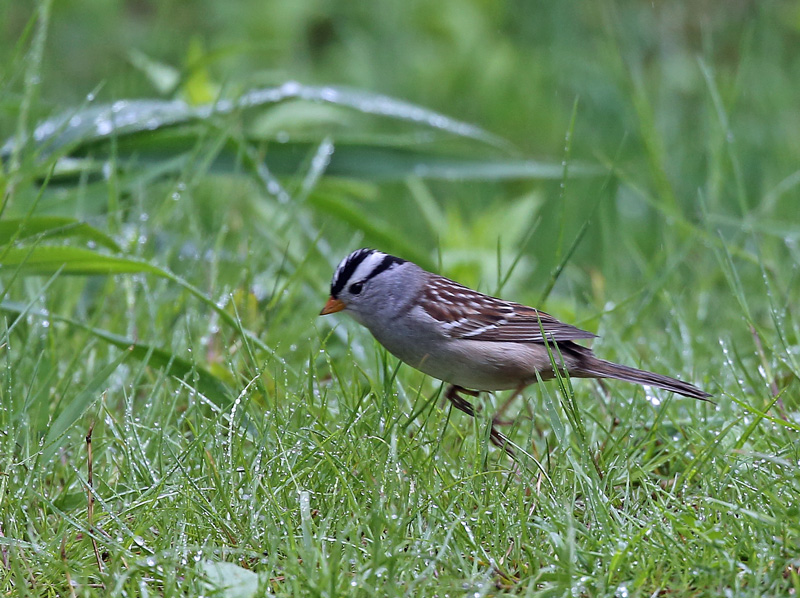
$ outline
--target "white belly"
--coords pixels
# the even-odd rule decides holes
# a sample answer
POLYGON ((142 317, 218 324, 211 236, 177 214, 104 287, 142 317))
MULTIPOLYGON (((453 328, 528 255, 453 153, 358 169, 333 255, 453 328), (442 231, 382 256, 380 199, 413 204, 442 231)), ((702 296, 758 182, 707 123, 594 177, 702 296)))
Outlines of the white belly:
POLYGON ((448 340, 427 351, 419 351, 418 348, 410 349, 404 344, 381 342, 391 353, 409 365, 433 377, 467 389, 487 391, 514 389, 522 384, 527 385, 537 381, 537 371, 543 380, 553 378, 553 368, 545 347, 541 345, 517 343, 505 343, 463 340, 448 340))

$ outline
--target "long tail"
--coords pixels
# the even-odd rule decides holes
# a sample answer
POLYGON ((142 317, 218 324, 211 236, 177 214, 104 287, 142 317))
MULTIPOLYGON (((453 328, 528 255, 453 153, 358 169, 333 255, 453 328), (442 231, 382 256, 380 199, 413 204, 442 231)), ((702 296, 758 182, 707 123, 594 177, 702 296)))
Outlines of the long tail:
POLYGON ((684 396, 707 401, 712 395, 691 384, 663 375, 618 364, 593 357, 588 363, 582 364, 578 376, 606 378, 612 378, 627 381, 646 386, 654 386, 677 393, 684 396))

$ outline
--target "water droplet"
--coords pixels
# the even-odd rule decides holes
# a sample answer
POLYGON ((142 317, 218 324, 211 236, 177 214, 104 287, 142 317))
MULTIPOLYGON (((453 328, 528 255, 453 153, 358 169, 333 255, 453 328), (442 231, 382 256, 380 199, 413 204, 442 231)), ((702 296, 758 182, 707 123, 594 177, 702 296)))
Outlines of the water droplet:
POLYGON ((280 88, 280 92, 286 96, 290 96, 299 94, 300 88, 300 84, 295 81, 286 81, 280 88))
POLYGON ((105 136, 111 133, 113 129, 113 126, 111 121, 105 118, 98 118, 95 122, 95 126, 96 134, 100 136, 105 136))

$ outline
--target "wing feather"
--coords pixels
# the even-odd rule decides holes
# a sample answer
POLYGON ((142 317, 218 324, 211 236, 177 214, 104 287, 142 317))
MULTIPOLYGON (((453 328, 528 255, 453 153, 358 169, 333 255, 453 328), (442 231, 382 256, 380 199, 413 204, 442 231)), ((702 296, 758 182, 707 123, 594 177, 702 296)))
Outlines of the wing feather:
POLYGON ((567 341, 594 338, 595 334, 562 322, 545 312, 520 304, 506 301, 483 294, 447 279, 434 275, 428 285, 423 307, 432 317, 442 322, 445 333, 448 337, 485 341, 532 343, 542 343, 546 337, 548 341, 567 341))

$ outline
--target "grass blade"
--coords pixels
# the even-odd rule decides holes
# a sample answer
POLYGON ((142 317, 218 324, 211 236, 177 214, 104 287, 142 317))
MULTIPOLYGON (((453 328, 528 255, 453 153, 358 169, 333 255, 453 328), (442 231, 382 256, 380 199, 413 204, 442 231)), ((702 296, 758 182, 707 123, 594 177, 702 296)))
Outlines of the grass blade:
POLYGON ((0 306, 0 310, 20 316, 29 315, 61 322, 86 331, 98 338, 120 349, 126 350, 131 358, 142 361, 153 367, 163 368, 168 376, 179 379, 191 379, 192 387, 214 403, 223 408, 229 405, 232 395, 231 389, 219 378, 207 370, 192 363, 166 350, 132 340, 105 330, 92 327, 67 317, 40 310, 34 310, 13 302, 2 302, 0 306))
POLYGON ((99 370, 89 382, 76 396, 72 398, 50 426, 44 440, 41 456, 42 462, 47 463, 57 452, 66 433, 77 421, 100 397, 105 383, 108 378, 129 356, 129 352, 123 351, 118 357, 99 370))

